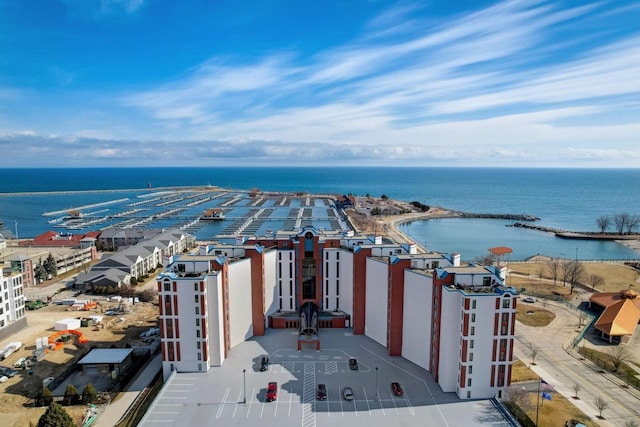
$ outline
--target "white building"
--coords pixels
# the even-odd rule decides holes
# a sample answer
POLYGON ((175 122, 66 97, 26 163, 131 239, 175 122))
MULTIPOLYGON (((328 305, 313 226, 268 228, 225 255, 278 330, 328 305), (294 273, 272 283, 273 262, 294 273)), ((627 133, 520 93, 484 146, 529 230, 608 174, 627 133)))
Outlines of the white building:
POLYGON ((17 331, 26 325, 25 299, 23 289, 23 278, 20 272, 13 272, 8 269, 0 269, 0 340, 8 335, 17 331))

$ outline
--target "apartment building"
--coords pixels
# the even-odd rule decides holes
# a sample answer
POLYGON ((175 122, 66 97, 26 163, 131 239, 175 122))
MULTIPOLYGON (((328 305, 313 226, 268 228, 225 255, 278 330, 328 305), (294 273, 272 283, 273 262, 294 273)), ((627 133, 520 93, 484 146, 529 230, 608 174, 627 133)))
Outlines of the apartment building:
POLYGON ((17 331, 26 326, 26 318, 23 276, 20 271, 0 268, 0 339, 1 339, 17 331))
POLYGON ((298 350, 322 348, 321 328, 352 328, 355 334, 365 335, 385 347, 391 356, 404 357, 430 372, 445 392, 456 392, 460 399, 498 397, 510 381, 517 292, 505 286, 505 269, 496 266, 460 265, 459 254, 420 253, 415 245, 396 244, 380 237, 358 236, 353 233, 328 233, 310 226, 292 233, 277 233, 269 237, 236 238, 234 242, 214 242, 201 246, 197 254, 181 254, 173 256, 157 279, 160 304, 160 318, 164 377, 168 377, 173 369, 182 372, 206 372, 211 366, 220 366, 234 346, 254 336, 263 336, 268 328, 298 330, 298 350))

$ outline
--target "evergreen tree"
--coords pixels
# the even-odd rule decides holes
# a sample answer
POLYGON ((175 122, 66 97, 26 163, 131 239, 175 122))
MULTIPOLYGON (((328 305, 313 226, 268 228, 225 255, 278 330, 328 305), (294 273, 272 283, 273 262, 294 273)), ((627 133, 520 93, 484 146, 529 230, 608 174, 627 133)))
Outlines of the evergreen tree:
POLYGON ((65 410, 58 404, 54 402, 49 407, 45 412, 40 418, 38 422, 37 427, 75 427, 76 425, 73 420, 65 410))
POLYGON ((97 393, 95 388, 93 384, 92 383, 88 383, 85 387, 83 391, 82 397, 82 401, 85 403, 93 403, 96 401, 97 393))
POLYGON ((69 384, 66 389, 64 396, 64 404, 67 405, 72 405, 78 402, 79 398, 79 395, 77 389, 71 384, 69 384))
POLYGON ((53 395, 51 391, 46 387, 44 387, 40 395, 40 401, 42 405, 46 406, 50 405, 53 401, 53 395))

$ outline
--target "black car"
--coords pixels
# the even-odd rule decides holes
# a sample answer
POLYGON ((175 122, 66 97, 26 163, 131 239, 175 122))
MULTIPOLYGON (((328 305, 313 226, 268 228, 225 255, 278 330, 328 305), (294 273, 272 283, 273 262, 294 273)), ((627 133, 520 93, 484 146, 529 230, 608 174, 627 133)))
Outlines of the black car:
POLYGON ((349 361, 349 368, 352 370, 358 370, 359 368, 357 360, 354 358, 350 358, 349 361))
POLYGON ((267 371, 269 367, 269 359, 266 355, 261 358, 259 370, 262 372, 267 371))
POLYGON ((0 367, 0 375, 6 376, 10 378, 14 377, 17 373, 18 372, 14 369, 9 367, 0 367))
POLYGON ((326 388, 325 384, 317 384, 317 395, 316 393, 317 400, 326 400, 327 395, 326 390, 326 388))

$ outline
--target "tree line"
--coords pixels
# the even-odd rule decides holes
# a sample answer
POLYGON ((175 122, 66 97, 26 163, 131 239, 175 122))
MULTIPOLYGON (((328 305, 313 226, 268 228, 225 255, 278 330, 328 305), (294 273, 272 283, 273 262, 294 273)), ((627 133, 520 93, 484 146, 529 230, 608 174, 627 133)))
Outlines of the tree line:
POLYGON ((621 214, 610 215, 604 215, 597 218, 596 224, 603 235, 608 229, 612 227, 616 234, 632 234, 636 228, 637 229, 640 224, 640 215, 633 215, 626 213, 619 213, 621 214))

